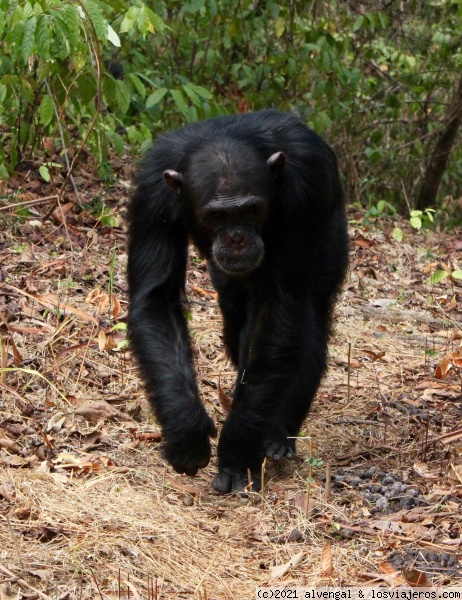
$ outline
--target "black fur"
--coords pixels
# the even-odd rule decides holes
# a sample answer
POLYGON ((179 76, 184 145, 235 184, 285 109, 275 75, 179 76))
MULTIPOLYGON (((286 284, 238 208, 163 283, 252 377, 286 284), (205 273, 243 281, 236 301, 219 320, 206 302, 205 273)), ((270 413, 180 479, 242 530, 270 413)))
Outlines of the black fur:
POLYGON ((258 490, 263 456, 277 459, 294 454, 296 437, 326 368, 327 346, 333 304, 346 272, 348 251, 344 202, 335 155, 324 141, 292 115, 269 110, 196 123, 161 136, 147 152, 139 168, 136 193, 131 204, 128 271, 130 298, 129 333, 153 409, 163 430, 164 455, 176 471, 193 475, 210 460, 209 436, 216 437, 216 429, 200 401, 192 363, 191 348, 183 308, 188 239, 192 240, 206 259, 224 318, 224 342, 238 371, 232 410, 223 427, 218 446, 218 472, 213 485, 219 492, 240 491, 248 484, 248 468, 258 490))

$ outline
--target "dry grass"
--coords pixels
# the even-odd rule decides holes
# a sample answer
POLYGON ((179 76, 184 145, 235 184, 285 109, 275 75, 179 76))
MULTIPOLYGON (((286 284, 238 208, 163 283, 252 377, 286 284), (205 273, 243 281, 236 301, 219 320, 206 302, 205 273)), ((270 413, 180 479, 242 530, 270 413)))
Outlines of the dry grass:
MULTIPOLYGON (((426 287, 425 248, 444 250, 441 238, 413 238, 414 244, 396 244, 377 231, 364 234, 371 245, 352 244, 352 270, 338 309, 331 349, 331 367, 306 424, 295 460, 266 467, 264 496, 218 497, 210 488, 216 460, 193 479, 176 475, 160 458, 157 444, 148 435, 158 430, 147 409, 135 369, 127 353, 97 348, 99 330, 121 341, 124 332, 111 333, 111 307, 92 303, 84 298, 96 287, 107 293, 112 280, 121 308, 119 317, 125 313, 123 236, 111 230, 76 230, 71 245, 59 242, 66 232, 44 224, 38 232, 29 222, 4 233, 4 249, 0 255, 4 285, 0 283, 0 308, 4 321, 2 332, 2 365, 13 370, 1 372, 0 438, 18 446, 0 445, 0 599, 9 598, 147 598, 252 598, 257 585, 368 585, 375 581, 390 584, 383 567, 392 552, 413 548, 461 556, 462 519, 457 499, 462 497, 461 441, 426 443, 462 425, 460 381, 454 371, 445 382, 434 380, 434 367, 447 351, 458 346, 451 333, 461 329, 456 310, 431 309, 425 299, 435 291, 426 287), (332 465, 333 474, 340 466, 353 472, 374 465, 418 486, 429 501, 417 520, 379 514, 353 488, 334 491, 327 501, 322 478, 326 467, 315 467, 309 517, 304 516, 299 496, 306 490, 310 439, 313 455, 332 465), (93 422, 73 412, 90 401, 106 401, 123 416, 93 422), (304 560, 280 579, 271 579, 271 566, 283 564, 302 551, 304 560), (369 299, 395 298, 399 309, 366 310, 369 299), (322 556, 328 540, 332 541, 332 572, 327 574, 322 556), (109 266, 114 244, 119 247, 114 270, 109 266), (399 411, 396 402, 426 414, 399 411), (417 460, 428 470, 419 474, 414 467, 417 460), (401 529, 383 525, 394 520, 402 525, 401 529), (58 306, 51 305, 50 292, 58 298, 58 306), (420 316, 415 322, 407 318, 416 311, 420 316), (37 369, 47 380, 29 372, 37 369), (79 234, 87 241, 79 247, 79 234), (44 310, 44 296, 51 310, 44 310)), ((225 392, 231 392, 234 374, 222 351, 219 312, 212 291, 201 262, 194 260, 188 275, 197 373, 207 410, 219 421, 224 414, 217 400, 219 383, 225 392)), ((455 294, 457 306, 462 302, 460 288, 442 285, 440 296, 455 294)), ((460 582, 456 575, 441 574, 434 582, 460 582)), ((360 231, 354 230, 351 237, 362 240, 360 231)))

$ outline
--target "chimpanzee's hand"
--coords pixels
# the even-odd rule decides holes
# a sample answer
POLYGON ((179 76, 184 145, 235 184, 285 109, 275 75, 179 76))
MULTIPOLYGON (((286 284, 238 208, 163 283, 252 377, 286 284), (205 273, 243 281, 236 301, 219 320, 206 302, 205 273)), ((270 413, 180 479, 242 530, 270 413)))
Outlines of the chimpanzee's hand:
POLYGON ((180 426, 172 427, 165 427, 163 433, 163 440, 162 453, 164 457, 171 465, 175 471, 181 474, 185 473, 190 476, 196 475, 198 469, 207 466, 210 460, 211 450, 209 436, 215 438, 218 434, 214 423, 204 410, 202 414, 196 415, 194 422, 183 421, 180 426))
POLYGON ((264 455, 268 458, 278 461, 283 458, 292 458, 295 453, 295 439, 286 428, 280 425, 278 426, 273 425, 273 426, 266 434, 263 441, 263 447, 264 455))

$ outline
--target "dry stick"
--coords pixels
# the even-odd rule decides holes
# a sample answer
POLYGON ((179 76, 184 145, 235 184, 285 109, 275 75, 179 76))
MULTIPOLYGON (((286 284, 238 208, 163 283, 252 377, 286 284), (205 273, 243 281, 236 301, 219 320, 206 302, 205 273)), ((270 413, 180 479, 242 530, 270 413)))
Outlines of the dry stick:
POLYGON ((193 597, 195 597, 201 586, 204 581, 208 575, 219 553, 219 552, 228 538, 228 536, 226 536, 218 547, 209 564, 203 575, 196 586, 195 591, 194 589, 193 597))
POLYGON ((326 478, 325 495, 325 499, 328 500, 331 498, 331 493, 332 495, 331 488, 331 467, 330 463, 326 463, 326 478))
POLYGON ((350 394, 351 368, 351 342, 349 342, 348 345, 348 350, 347 371, 347 404, 349 404, 350 400, 350 394))
POLYGON ((251 471, 248 467, 247 471, 248 485, 246 486, 248 490, 248 491, 252 492, 253 490, 253 483, 251 471))
POLYGON ((309 470, 307 483, 306 494, 305 519, 307 519, 309 510, 309 503, 311 491, 311 487, 313 467, 312 463, 313 449, 313 443, 311 439, 309 441, 309 454, 310 458, 309 465, 309 470))
POLYGON ((265 470, 267 459, 266 457, 265 457, 261 467, 261 496, 263 500, 264 498, 264 493, 265 475, 265 470))
POLYGON ((24 586, 31 590, 35 593, 41 598, 45 600, 51 600, 49 596, 43 593, 39 590, 30 584, 25 580, 19 577, 14 573, 1 564, 0 565, 0 571, 1 571, 13 579, 19 584, 24 586))
POLYGON ((20 553, 18 540, 16 537, 10 521, 9 517, 6 513, 5 516, 12 540, 14 544, 14 547, 17 559, 20 566, 23 571, 25 570, 24 565, 22 561, 21 555, 20 553))
POLYGON ((91 568, 89 569, 95 584, 97 590, 101 598, 101 600, 104 600, 103 596, 101 592, 100 588, 95 576, 94 572, 91 568))
POLYGON ((42 204, 47 203, 51 200, 57 200, 58 196, 56 195, 53 195, 41 198, 37 198, 33 200, 29 200, 11 204, 8 204, 0 207, 0 212, 1 212, 20 207, 28 207, 42 204))

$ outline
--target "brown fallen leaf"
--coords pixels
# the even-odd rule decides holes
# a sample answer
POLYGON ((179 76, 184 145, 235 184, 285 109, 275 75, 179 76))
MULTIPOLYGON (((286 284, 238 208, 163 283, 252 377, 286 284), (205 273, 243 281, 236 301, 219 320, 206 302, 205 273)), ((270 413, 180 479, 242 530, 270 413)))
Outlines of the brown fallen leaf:
POLYGON ((416 460, 413 465, 413 471, 419 475, 421 477, 432 479, 436 478, 434 474, 432 473, 430 469, 426 464, 416 460))
POLYGON ((281 565, 270 567, 269 574, 271 579, 274 579, 282 577, 286 574, 293 568, 299 565, 302 561, 304 557, 304 552, 302 551, 293 556, 289 561, 281 565))
POLYGON ((13 441, 5 438, 0 438, 0 447, 1 447, 11 452, 18 454, 21 450, 20 446, 13 441))
POLYGON ((109 351, 117 347, 117 344, 114 337, 111 333, 106 333, 102 328, 98 334, 98 345, 100 351, 109 351))
POLYGON ((141 441, 147 441, 160 442, 162 439, 162 434, 159 432, 138 432, 136 429, 132 428, 129 430, 134 439, 141 441))
POLYGON ((404 585, 405 581, 398 571, 387 561, 382 561, 378 566, 378 570, 384 575, 383 579, 391 586, 395 586, 404 585))
POLYGON ((406 583, 411 587, 433 587, 433 583, 426 574, 416 569, 402 568, 402 575, 404 578, 406 583))
POLYGON ((0 496, 2 497, 9 502, 12 503, 16 500, 16 489, 15 485, 11 482, 7 481, 3 481, 0 485, 0 496))
POLYGON ((110 420, 117 419, 125 421, 131 420, 125 414, 103 401, 95 401, 80 406, 74 410, 74 415, 81 416, 90 421, 97 422, 103 420, 110 420))
POLYGON ((199 286, 195 285, 193 285, 191 289, 191 293, 196 294, 208 300, 210 299, 217 300, 218 296, 217 292, 205 290, 199 286))
POLYGON ((112 310, 111 312, 114 319, 118 319, 117 318, 120 313, 120 309, 121 307, 119 299, 114 295, 112 295, 112 310))
POLYGON ((230 414, 232 406, 232 400, 231 396, 223 391, 220 380, 219 379, 217 388, 218 390, 218 401, 223 411, 226 416, 230 414))
POLYGON ((331 576, 333 573, 332 549, 332 545, 330 541, 327 541, 324 547, 322 552, 321 563, 321 572, 323 576, 331 576))
POLYGON ((385 351, 375 352, 368 350, 365 349, 361 351, 369 356, 374 361, 384 358, 384 357, 386 353, 385 351))
POLYGON ((194 495, 192 496, 198 497, 202 494, 202 490, 199 488, 188 484, 184 484, 175 480, 168 480, 167 485, 176 490, 184 493, 188 493, 194 495))
POLYGON ((302 514, 305 515, 309 514, 314 509, 315 505, 315 501, 311 498, 309 498, 307 507, 307 495, 305 491, 298 491, 295 496, 294 503, 295 507, 299 509, 302 514))
POLYGON ((373 244, 373 242, 360 234, 358 234, 356 238, 354 240, 354 244, 360 247, 365 248, 370 248, 373 244))

